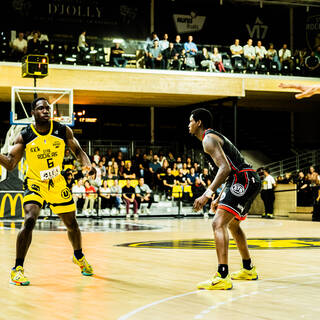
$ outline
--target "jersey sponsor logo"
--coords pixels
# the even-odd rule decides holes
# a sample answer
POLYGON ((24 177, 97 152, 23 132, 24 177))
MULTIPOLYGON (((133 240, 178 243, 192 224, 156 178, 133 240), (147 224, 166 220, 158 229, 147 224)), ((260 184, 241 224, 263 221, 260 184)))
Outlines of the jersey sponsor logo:
MULTIPOLYGON (((53 145, 55 148, 59 148, 61 144, 61 142, 59 141, 55 141, 53 144, 53 145)), ((56 131, 55 133, 57 133, 56 131)))
POLYGON ((238 197, 243 196, 245 192, 245 189, 243 185, 238 183, 236 183, 231 186, 230 190, 232 194, 238 197))
POLYGON ((237 207, 241 212, 241 214, 244 210, 244 207, 242 205, 238 204, 237 207))
MULTIPOLYGON (((273 250, 276 249, 297 249, 316 248, 320 248, 320 238, 253 238, 251 239, 247 239, 249 249, 273 250)), ((127 243, 116 245, 119 246, 139 248, 176 249, 215 249, 216 245, 214 239, 190 239, 186 240, 172 240, 154 241, 150 241, 127 243)), ((229 245, 229 249, 237 249, 236 242, 230 238, 229 245)))
POLYGON ((71 195, 69 188, 66 188, 62 190, 61 193, 61 197, 64 199, 69 199, 71 195))
MULTIPOLYGON (((21 205, 22 208, 23 200, 23 195, 20 193, 15 194, 17 195, 13 195, 9 193, 5 193, 1 200, 0 211, 0 217, 4 217, 4 213, 10 210, 10 214, 11 216, 15 216, 17 211, 17 204, 19 199, 20 199, 21 205)), ((22 210, 22 216, 24 215, 23 208, 22 210)))
POLYGON ((38 147, 32 147, 31 149, 30 147, 30 152, 39 152, 40 150, 40 148, 38 147))

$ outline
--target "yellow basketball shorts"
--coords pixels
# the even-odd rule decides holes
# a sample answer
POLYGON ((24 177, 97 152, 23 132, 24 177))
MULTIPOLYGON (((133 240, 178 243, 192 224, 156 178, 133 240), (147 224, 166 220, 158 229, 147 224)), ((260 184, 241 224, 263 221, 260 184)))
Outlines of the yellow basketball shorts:
POLYGON ((24 196, 23 205, 30 203, 38 204, 42 209, 45 203, 49 206, 53 213, 58 214, 70 212, 77 210, 76 209, 70 189, 67 186, 64 177, 60 175, 51 180, 47 180, 43 181, 26 178, 24 184, 25 191, 24 192, 24 196))

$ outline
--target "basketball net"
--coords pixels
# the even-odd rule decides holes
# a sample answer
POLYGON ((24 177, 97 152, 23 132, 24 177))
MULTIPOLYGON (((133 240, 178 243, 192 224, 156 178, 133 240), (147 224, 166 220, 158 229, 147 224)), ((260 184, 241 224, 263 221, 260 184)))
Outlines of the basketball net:
POLYGON ((24 127, 26 127, 26 125, 11 125, 6 135, 5 143, 1 149, 1 153, 6 155, 9 154, 13 147, 16 139, 24 127))

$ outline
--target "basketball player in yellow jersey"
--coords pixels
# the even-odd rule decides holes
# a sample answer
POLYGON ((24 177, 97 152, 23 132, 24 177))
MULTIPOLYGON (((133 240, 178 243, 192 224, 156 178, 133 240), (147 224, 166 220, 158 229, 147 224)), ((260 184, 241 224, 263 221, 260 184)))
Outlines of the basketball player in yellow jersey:
POLYGON ((13 170, 20 161, 25 151, 28 168, 25 181, 25 188, 23 206, 25 213, 24 224, 17 237, 16 250, 16 262, 14 267, 11 271, 11 283, 17 285, 29 285, 30 282, 24 274, 23 263, 32 239, 32 232, 35 226, 36 221, 45 202, 49 205, 53 213, 57 214, 64 223, 67 229, 69 239, 74 250, 73 262, 79 266, 83 275, 89 276, 93 275, 93 269, 86 259, 82 252, 81 233, 75 215, 75 205, 69 188, 67 188, 65 180, 61 173, 62 163, 66 144, 74 153, 80 161, 82 165, 86 167, 88 171, 94 171, 87 155, 82 149, 77 140, 74 138, 72 130, 67 126, 50 120, 50 106, 47 100, 43 98, 37 98, 32 103, 32 114, 36 123, 28 126, 22 130, 20 135, 16 139, 15 143, 11 151, 8 155, 0 155, 0 165, 4 166, 7 170, 13 170))

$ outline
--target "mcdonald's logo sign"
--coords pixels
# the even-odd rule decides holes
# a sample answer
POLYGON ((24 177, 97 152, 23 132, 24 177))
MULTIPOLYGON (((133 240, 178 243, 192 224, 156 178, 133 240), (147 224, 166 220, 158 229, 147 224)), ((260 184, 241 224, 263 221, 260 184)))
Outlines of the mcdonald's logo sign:
POLYGON ((22 217, 24 216, 24 212, 22 204, 23 204, 23 196, 21 193, 17 193, 17 194, 13 196, 13 195, 9 193, 5 193, 1 200, 0 209, 0 218, 3 218, 6 210, 10 210, 10 214, 11 216, 15 216, 16 214, 16 209, 19 198, 20 200, 22 213, 22 217))

